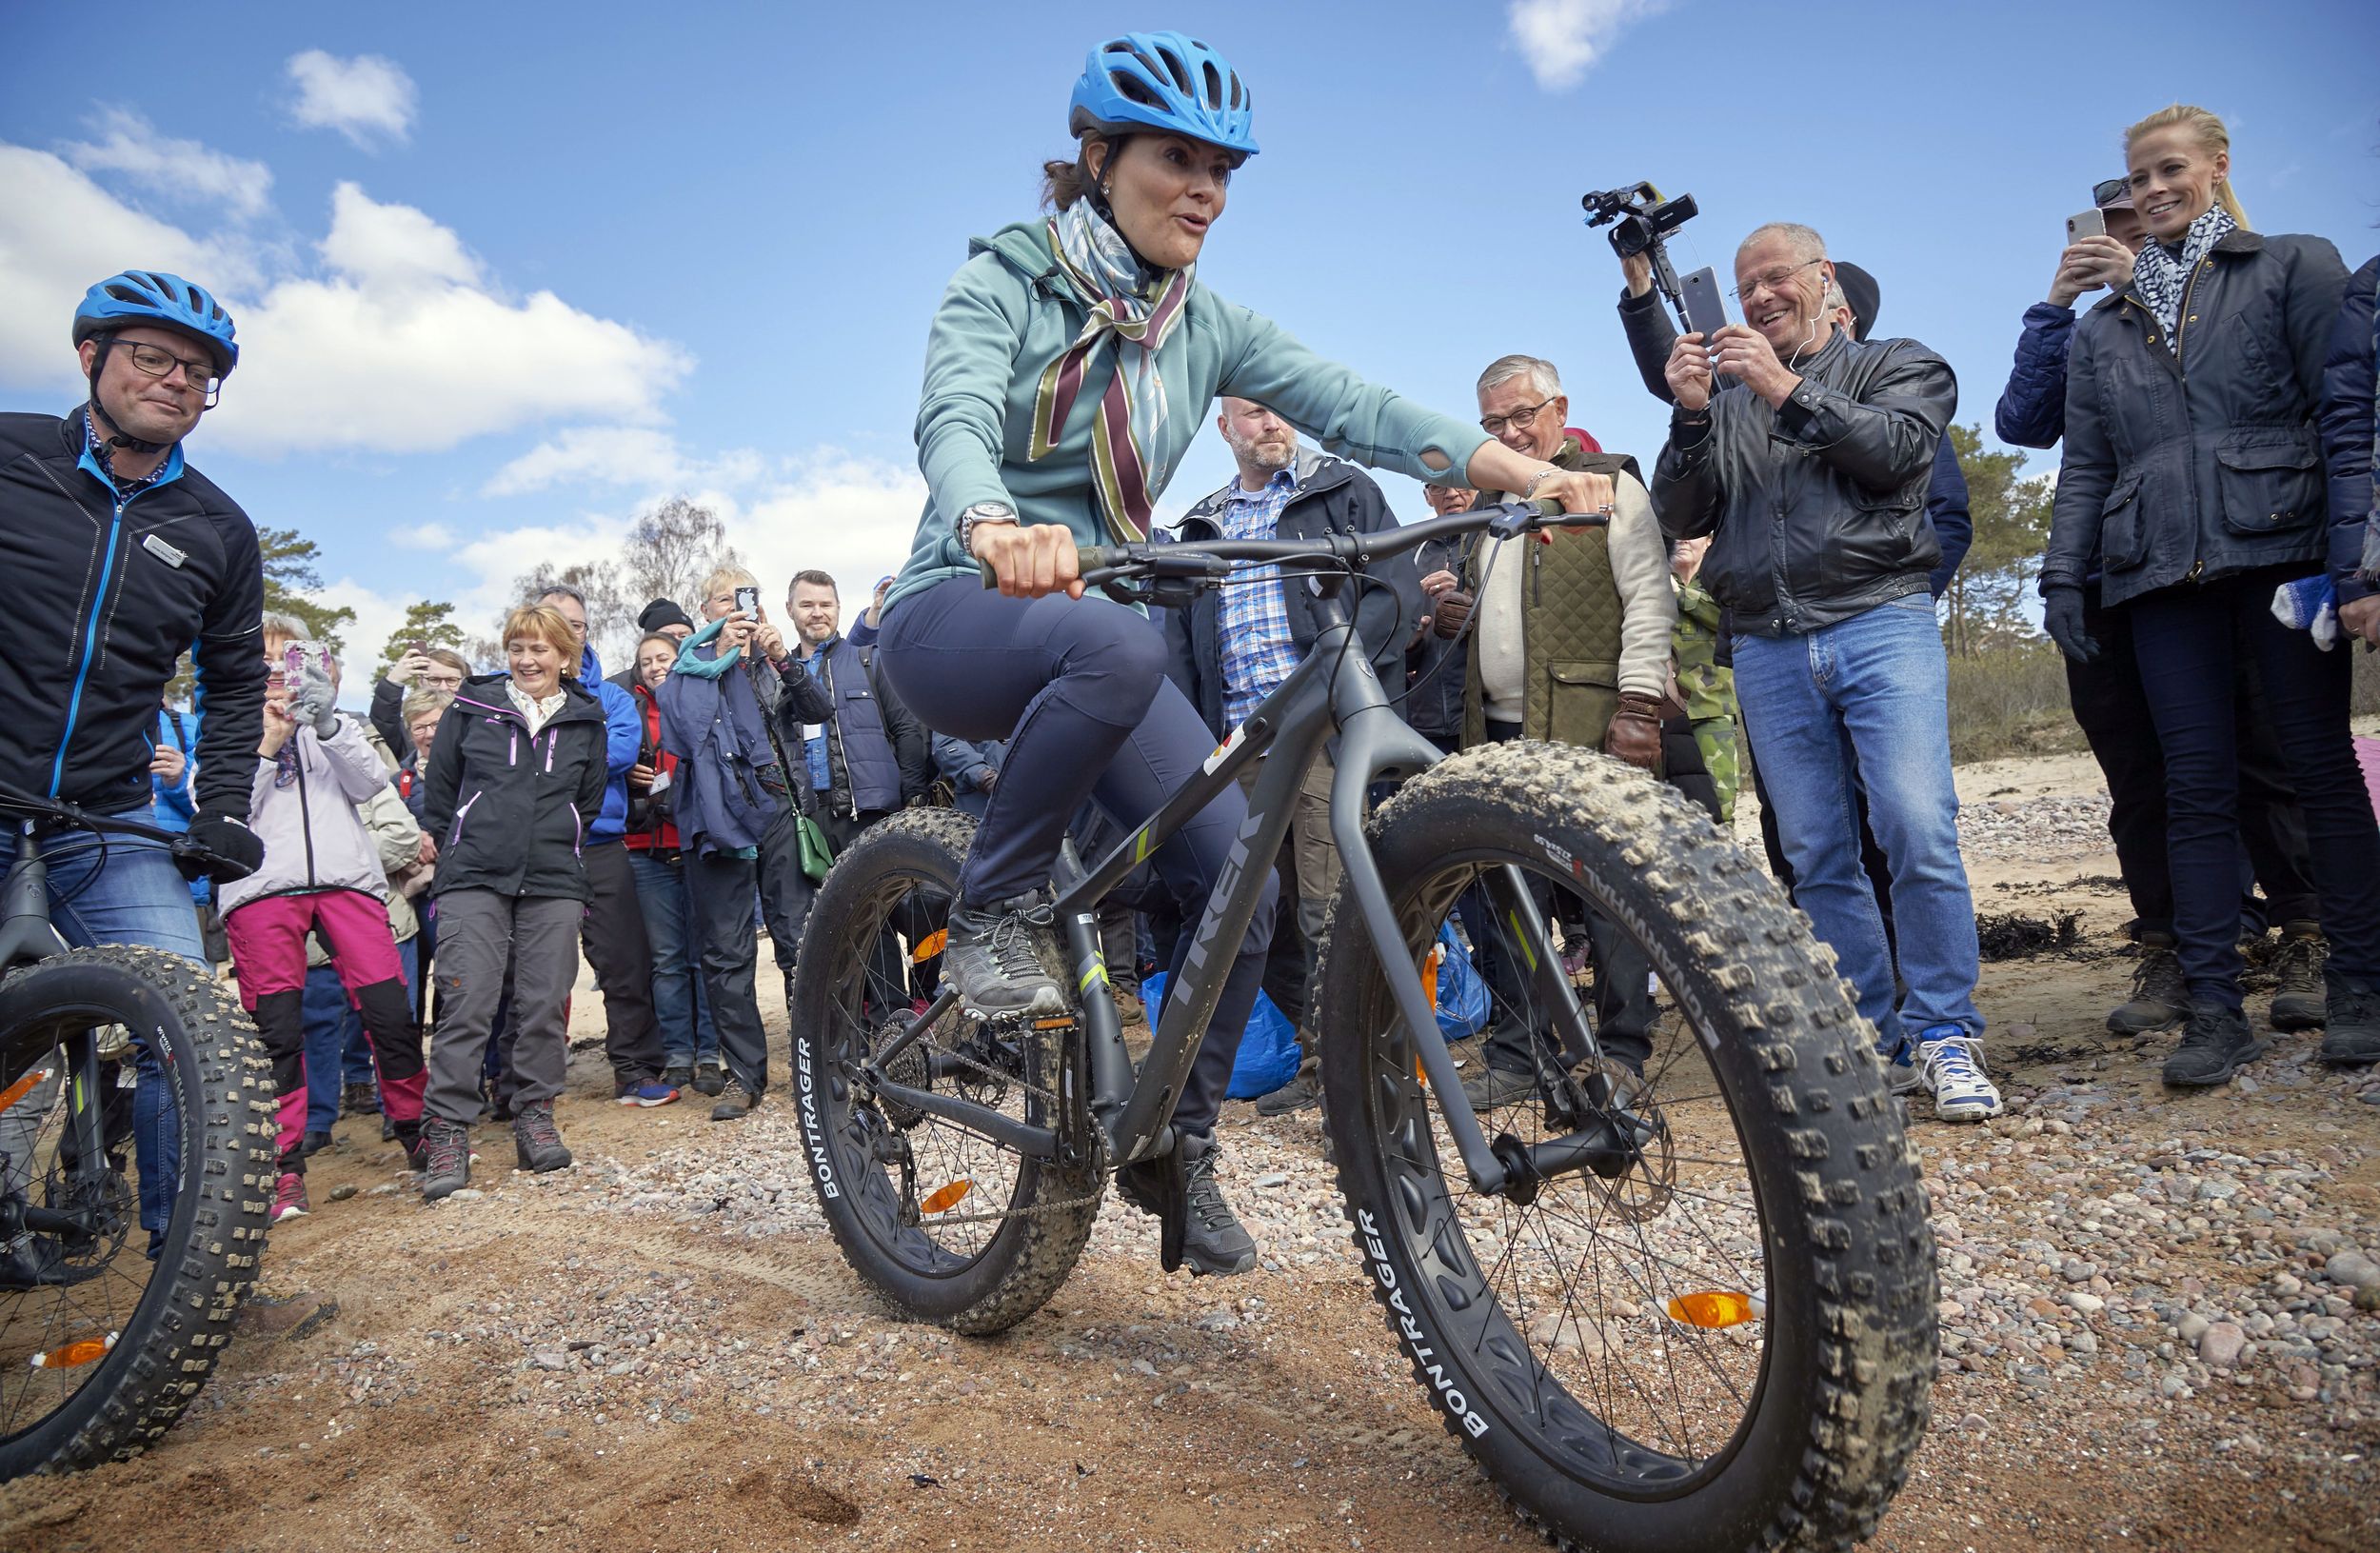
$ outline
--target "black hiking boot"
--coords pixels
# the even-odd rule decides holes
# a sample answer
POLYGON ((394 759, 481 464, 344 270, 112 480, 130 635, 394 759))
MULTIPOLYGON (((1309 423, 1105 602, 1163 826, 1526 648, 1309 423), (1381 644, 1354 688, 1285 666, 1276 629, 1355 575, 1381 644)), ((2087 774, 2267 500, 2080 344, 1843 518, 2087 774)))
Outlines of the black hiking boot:
POLYGON ((2291 1031, 2323 1026, 2327 1021, 2325 969, 2329 946, 2316 921, 2293 921, 2284 924, 2279 944, 2269 965, 2278 983, 2269 1017, 2275 1030, 2291 1031))
POLYGON ((723 1064, 711 1063, 699 1065, 695 1071, 693 1083, 696 1091, 707 1097, 717 1097, 723 1093, 728 1081, 723 1064))
POLYGON ((2163 1082, 2171 1086, 2208 1087, 2227 1084, 2241 1065, 2263 1053, 2269 1044, 2252 1036, 2243 1013, 2207 1003, 2192 1006, 2180 1042, 2163 1065, 2163 1082))
POLYGON ((2138 942, 2140 960, 2133 975, 2132 1000, 2110 1012, 2105 1025, 2112 1033, 2141 1035, 2167 1028, 2183 1020, 2189 1010, 2186 986, 2175 950, 2176 940, 2169 933, 2144 930, 2138 942))
POLYGON ((957 986, 963 1005, 976 1015, 991 1018, 1018 1015, 1061 1016, 1068 1011, 1063 990, 1047 971, 1040 946, 1054 920, 1052 908, 1036 895, 1024 895, 981 910, 965 903, 955 904, 948 916, 942 975, 957 986))
POLYGON ((381 1108, 375 1085, 369 1082, 345 1084, 343 1089, 341 1115, 353 1116, 380 1113, 381 1108))
POLYGON ((1187 1209, 1182 1246, 1183 1261, 1195 1275, 1235 1276, 1252 1270, 1257 1261, 1257 1246, 1227 1203, 1214 1175, 1220 1151, 1212 1135, 1184 1134, 1179 1140, 1187 1209))
POLYGON ((567 1167, 572 1164, 572 1156, 563 1142, 553 1119, 553 1102, 549 1099, 517 1105, 513 1125, 519 1168, 538 1173, 546 1173, 567 1167))
POLYGON ((2317 1056, 2325 1063, 2341 1065, 2363 1066, 2380 1060, 2380 988, 2331 971, 2326 973, 2328 1027, 2317 1056))
POLYGON ((430 1116, 423 1122, 422 1145, 424 1181, 422 1189, 425 1201, 438 1201, 466 1186, 469 1178, 469 1150, 467 1130, 459 1124, 430 1116))
POLYGON ((1259 1116, 1273 1117, 1288 1114, 1319 1105, 1321 1097, 1319 1065, 1316 1059, 1308 1057, 1287 1084, 1257 1099, 1254 1106, 1259 1116))

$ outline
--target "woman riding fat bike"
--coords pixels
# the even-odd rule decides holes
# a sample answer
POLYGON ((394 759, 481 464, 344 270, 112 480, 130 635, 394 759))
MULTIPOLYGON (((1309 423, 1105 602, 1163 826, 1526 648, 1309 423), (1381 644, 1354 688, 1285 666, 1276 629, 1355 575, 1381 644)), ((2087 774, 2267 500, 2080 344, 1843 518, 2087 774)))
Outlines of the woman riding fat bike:
MULTIPOLYGON (((1261 403, 1335 452, 1416 477, 1556 500, 1572 512, 1609 509, 1613 488, 1602 475, 1559 471, 1319 357, 1269 320, 1219 297, 1197 280, 1197 265, 1237 169, 1256 151, 1249 88, 1214 48, 1179 32, 1130 32, 1095 47, 1069 102, 1075 157, 1044 164, 1047 217, 1015 223, 979 240, 946 290, 931 330, 916 433, 929 495, 912 552, 887 598, 880 639, 892 687, 929 727, 962 740, 1010 739, 1004 768, 970 846, 948 920, 945 969, 969 1012, 989 1017, 1062 1013, 1067 1000, 1043 963, 1051 922, 1044 891, 1070 819, 1092 797, 1128 829, 1143 822, 1207 757, 1214 741, 1192 704, 1165 677, 1162 635, 1140 610, 1082 592, 1077 546, 1144 539, 1155 505, 1217 395, 1261 403), (982 587, 981 565, 998 574, 998 591, 982 587)), ((1190 1204, 1182 1257, 1196 1271, 1245 1273, 1257 1253, 1216 1185, 1213 1125, 1260 980, 1276 904, 1269 885, 1238 952, 1173 1119, 1180 1145, 1162 1163, 1190 1204)), ((1248 815, 1241 795, 1222 793, 1153 858, 1162 885, 1195 923, 1248 815)))

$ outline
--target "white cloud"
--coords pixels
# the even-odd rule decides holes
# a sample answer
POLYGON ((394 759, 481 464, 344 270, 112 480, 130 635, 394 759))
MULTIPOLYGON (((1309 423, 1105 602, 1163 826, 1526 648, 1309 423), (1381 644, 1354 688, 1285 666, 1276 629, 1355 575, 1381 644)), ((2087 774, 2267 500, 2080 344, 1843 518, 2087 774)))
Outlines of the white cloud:
POLYGON ((432 551, 444 551, 453 548, 459 541, 450 527, 435 522, 397 526, 387 530, 384 536, 389 543, 401 548, 432 551))
POLYGON ((272 174, 263 164, 234 157, 193 141, 162 135, 141 113, 119 108, 108 108, 99 112, 92 126, 103 137, 94 142, 68 142, 60 147, 63 158, 84 172, 113 172, 175 203, 193 205, 221 204, 235 217, 249 220, 267 209, 272 174))
POLYGON ((764 495, 727 521, 729 537, 763 580, 764 596, 778 603, 794 571, 806 568, 823 569, 838 579, 847 622, 879 577, 899 570, 909 555, 927 491, 915 468, 823 448, 802 459, 795 478, 764 495))
POLYGON ((552 420, 649 423, 693 364, 681 348, 572 307, 549 290, 517 300, 502 295, 456 233, 413 207, 375 202, 353 183, 337 186, 317 265, 232 230, 203 238, 129 207, 55 155, 0 142, 0 384, 70 392, 80 384, 67 335, 75 305, 90 283, 129 267, 172 269, 216 291, 235 317, 243 359, 219 408, 207 417, 206 439, 243 452, 271 455, 294 449, 358 448, 407 453, 447 448, 471 437, 552 420))
POLYGON ((243 451, 268 453, 335 446, 400 452, 443 449, 471 437, 549 419, 648 420, 692 365, 682 349, 578 309, 545 290, 515 303, 493 293, 456 234, 413 208, 378 204, 350 183, 334 193, 331 229, 319 246, 327 274, 280 280, 237 316, 246 356, 208 430, 243 451))
POLYGON ((561 485, 629 488, 650 495, 665 495, 705 486, 745 492, 768 477, 771 462, 753 449, 733 449, 701 461, 685 454, 675 438, 656 428, 629 426, 574 427, 503 466, 484 486, 480 494, 496 497, 520 495, 561 485))
POLYGON ((183 274, 214 289, 237 290, 258 280, 253 252, 247 244, 208 241, 128 207, 52 153, 0 142, 0 187, 10 191, 0 203, 0 385, 64 393, 76 392, 81 383, 69 337, 74 309, 90 284, 129 268, 158 269, 183 274))
POLYGON ((418 90, 402 68, 382 56, 365 55, 344 60, 316 49, 290 57, 286 71, 300 92, 290 111, 300 126, 334 129, 361 148, 371 149, 380 138, 401 143, 407 139, 415 115, 418 90))
POLYGON ((1507 11, 1511 33, 1541 89, 1557 90, 1575 85, 1606 52, 1625 26, 1665 9, 1670 0, 1512 0, 1507 11))

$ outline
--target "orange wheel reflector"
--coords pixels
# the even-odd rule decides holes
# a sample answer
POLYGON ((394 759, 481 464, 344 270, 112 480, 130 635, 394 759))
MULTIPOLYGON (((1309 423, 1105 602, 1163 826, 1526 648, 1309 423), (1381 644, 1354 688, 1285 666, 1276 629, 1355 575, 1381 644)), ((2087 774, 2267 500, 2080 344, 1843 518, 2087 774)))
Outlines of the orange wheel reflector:
POLYGON ((1702 1328, 1725 1328, 1753 1320, 1759 1314, 1751 1296, 1730 1291, 1696 1291, 1670 1300, 1667 1304, 1667 1313, 1674 1320, 1702 1328))
POLYGON ((923 1214, 937 1214, 946 1211, 961 1202, 972 1188, 972 1181, 966 1178, 961 1178, 930 1194, 920 1205, 923 1214))
POLYGON ((1443 944, 1434 943, 1420 967, 1420 974, 1428 1003, 1434 1012, 1438 1008, 1439 970, 1444 955, 1443 944))
POLYGON ((104 1357, 116 1343, 118 1334, 110 1332, 105 1339, 86 1339, 45 1353, 34 1355, 30 1362, 31 1366, 37 1368, 65 1368, 82 1365, 104 1357))
POLYGON ((922 965, 943 953, 946 944, 947 934, 946 929, 937 929, 918 942, 911 951, 912 964, 922 965))
POLYGON ((5 1111, 15 1104, 35 1086, 47 1081, 51 1077, 54 1070, 47 1068, 30 1070, 0 1092, 0 1111, 5 1111))

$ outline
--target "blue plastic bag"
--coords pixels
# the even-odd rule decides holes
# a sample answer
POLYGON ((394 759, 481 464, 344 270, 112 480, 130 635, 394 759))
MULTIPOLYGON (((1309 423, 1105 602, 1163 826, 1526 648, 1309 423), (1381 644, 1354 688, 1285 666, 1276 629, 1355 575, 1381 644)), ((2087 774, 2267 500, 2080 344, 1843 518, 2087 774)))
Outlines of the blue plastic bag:
POLYGON ((1492 1010, 1488 989, 1455 933, 1452 922, 1442 925, 1437 941, 1442 953, 1437 975, 1437 1017, 1443 1038, 1451 1042, 1473 1036, 1488 1025, 1492 1010))
MULTIPOLYGON (((1287 1084, 1298 1072, 1302 1058, 1294 1026, 1261 990, 1239 1047, 1227 1091, 1229 1099, 1253 1099, 1269 1093, 1287 1084)), ((1158 1025, 1168 974, 1160 972, 1141 983, 1140 993, 1151 1027, 1158 1025)))

